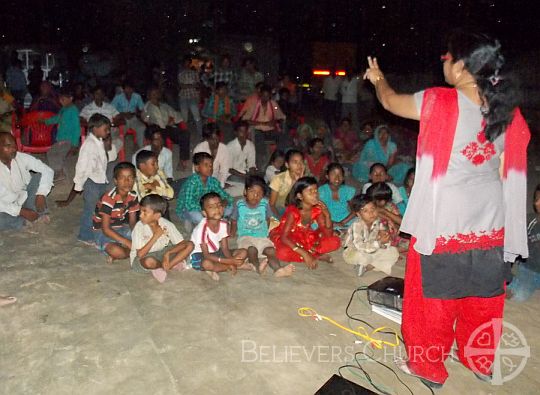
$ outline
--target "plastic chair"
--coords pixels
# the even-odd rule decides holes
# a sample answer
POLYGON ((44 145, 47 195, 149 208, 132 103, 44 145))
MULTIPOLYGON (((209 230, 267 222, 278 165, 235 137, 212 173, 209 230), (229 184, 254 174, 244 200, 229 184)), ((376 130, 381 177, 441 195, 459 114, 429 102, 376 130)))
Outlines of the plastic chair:
POLYGON ((34 111, 26 114, 22 117, 20 129, 16 127, 13 131, 17 144, 18 150, 21 152, 40 154, 46 153, 51 147, 53 143, 52 138, 52 130, 55 125, 46 125, 40 122, 54 116, 55 114, 51 112, 34 111))

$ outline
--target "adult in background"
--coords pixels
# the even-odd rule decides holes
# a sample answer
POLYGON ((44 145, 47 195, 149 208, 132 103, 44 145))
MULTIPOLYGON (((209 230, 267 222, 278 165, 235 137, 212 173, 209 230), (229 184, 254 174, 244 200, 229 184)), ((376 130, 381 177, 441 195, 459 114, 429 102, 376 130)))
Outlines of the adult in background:
POLYGON ((33 98, 32 103, 30 107, 30 111, 42 111, 51 112, 56 114, 60 111, 61 107, 59 97, 55 91, 51 83, 47 81, 42 81, 39 87, 39 95, 33 98))
POLYGON ((137 145, 140 147, 144 146, 145 133, 146 127, 144 123, 139 118, 140 114, 145 107, 140 94, 136 93, 131 82, 127 80, 125 80, 122 85, 122 92, 118 93, 113 99, 111 103, 124 119, 126 131, 130 128, 136 130, 137 145))
POLYGON ((50 222, 47 211, 46 197, 52 188, 54 174, 53 170, 39 160, 28 154, 17 151, 16 141, 10 133, 0 132, 0 230, 18 230, 24 227, 31 229, 31 225, 37 221, 46 223, 50 222))
POLYGON ((369 180, 370 167, 376 163, 382 163, 388 168, 392 167, 396 161, 397 151, 397 145, 391 140, 390 131, 387 125, 379 125, 374 132, 374 137, 366 142, 360 153, 360 156, 358 160, 353 166, 353 176, 363 184, 369 180))
POLYGON ((264 81, 264 76, 257 70, 255 58, 251 57, 247 57, 244 61, 239 75, 237 92, 238 100, 242 102, 246 100, 249 96, 255 93, 257 83, 264 81))
POLYGON ((323 118, 328 127, 332 128, 332 125, 336 123, 337 110, 338 104, 338 98, 337 96, 340 90, 341 78, 337 76, 334 69, 332 69, 329 75, 324 79, 322 88, 324 96, 323 101, 323 118))
POLYGON ((182 66, 178 74, 179 94, 179 106, 182 118, 187 123, 189 118, 189 112, 192 113, 199 139, 202 135, 202 121, 199 110, 200 90, 200 82, 198 72, 191 68, 192 60, 191 56, 187 55, 184 56, 182 66))
POLYGON ((190 161, 190 135, 188 131, 179 129, 179 124, 183 119, 181 115, 170 106, 161 100, 161 93, 159 87, 152 87, 149 92, 149 99, 144 108, 142 118, 149 127, 148 130, 150 136, 156 128, 161 130, 163 138, 169 138, 179 146, 179 156, 180 160, 179 165, 181 169, 186 169, 190 161))
POLYGON ((251 107, 247 109, 242 119, 247 121, 253 128, 254 137, 253 141, 256 147, 257 168, 262 169, 267 164, 269 156, 266 141, 272 141, 276 143, 278 149, 284 150, 287 145, 287 137, 282 131, 279 122, 285 120, 286 118, 277 103, 271 99, 271 87, 267 85, 262 85, 259 98, 251 107))
POLYGON ((359 76, 351 70, 348 70, 345 78, 343 78, 340 85, 341 101, 341 118, 349 118, 351 121, 351 125, 353 129, 357 130, 359 126, 358 115, 358 88, 361 81, 359 76))
POLYGON ((526 149, 531 134, 517 106, 515 90, 507 70, 499 41, 482 34, 457 31, 449 36, 447 53, 442 56, 444 79, 453 88, 430 88, 412 95, 396 93, 389 85, 375 58, 368 58, 369 67, 363 76, 375 86, 377 97, 385 109, 398 116, 420 121, 415 180, 400 230, 412 235, 406 266, 402 330, 409 361, 395 360, 400 369, 419 378, 430 387, 441 387, 448 377, 444 361, 456 339, 458 359, 481 380, 490 382, 495 351, 499 342, 505 297, 505 283, 511 278, 510 265, 518 256, 528 257, 526 225, 526 149), (485 352, 466 354, 466 346, 485 352))
POLYGON ((16 58, 17 59, 13 59, 11 64, 6 71, 6 84, 11 93, 17 102, 22 106, 27 92, 27 85, 26 78, 22 69, 22 63, 20 59, 16 58))
POLYGON ((250 175, 256 175, 257 171, 256 164, 256 151, 254 143, 248 139, 249 131, 249 124, 245 121, 239 121, 235 126, 236 138, 229 142, 227 146, 231 160, 229 171, 230 175, 227 181, 231 186, 227 191, 232 197, 241 196, 243 193, 246 180, 250 175))
POLYGON ((164 173, 169 183, 173 180, 173 172, 172 151, 164 146, 165 142, 163 135, 164 132, 160 129, 155 128, 149 135, 150 139, 150 145, 144 146, 133 154, 132 158, 132 162, 136 167, 136 159, 137 155, 140 151, 145 150, 151 151, 158 155, 158 163, 159 167, 164 173))

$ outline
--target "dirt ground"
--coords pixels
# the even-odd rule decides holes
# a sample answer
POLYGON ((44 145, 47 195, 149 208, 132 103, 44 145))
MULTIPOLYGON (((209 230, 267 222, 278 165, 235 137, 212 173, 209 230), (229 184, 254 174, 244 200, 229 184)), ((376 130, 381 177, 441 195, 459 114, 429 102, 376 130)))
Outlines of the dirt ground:
MULTIPOLYGON (((223 275, 217 284, 204 274, 192 270, 172 273, 164 284, 160 284, 150 276, 131 272, 127 260, 109 266, 100 252, 75 242, 82 202, 80 197, 66 209, 59 210, 51 202, 65 196, 71 186, 68 181, 56 186, 49 197, 52 224, 39 226, 39 234, 0 233, 0 294, 17 295, 18 303, 0 309, 0 394, 15 394, 312 394, 342 366, 352 362, 354 352, 366 351, 393 368, 392 356, 403 352, 402 347, 374 351, 364 343, 356 343, 354 336, 325 321, 316 321, 298 316, 297 308, 310 307, 347 327, 356 325, 346 318, 345 308, 352 292, 359 286, 368 285, 385 276, 371 271, 360 278, 341 260, 341 251, 334 254, 335 264, 322 264, 316 271, 310 271, 299 265, 293 278, 277 279, 268 274, 240 273, 235 277, 223 275)), ((459 363, 448 360, 446 364, 450 377, 439 394, 536 394, 540 385, 540 336, 539 293, 525 303, 506 302, 505 321, 518 329, 506 328, 505 333, 514 338, 519 331, 530 348, 530 357, 525 357, 527 347, 521 342, 517 356, 498 355, 504 377, 508 378, 510 366, 521 373, 502 385, 491 385, 480 381, 459 363)), ((378 387, 394 394, 409 394, 408 390, 387 370, 372 362, 360 361, 378 387)), ((371 312, 363 291, 353 300, 351 311, 375 327, 386 326, 399 331, 398 325, 371 312)), ((430 394, 429 390, 417 380, 398 373, 414 394, 430 394)), ((344 376, 368 388, 373 389, 358 371, 344 369, 344 376)), ((531 163, 530 186, 537 184, 539 174, 531 163)), ((400 261, 394 268, 393 275, 404 276, 404 262, 400 261)))

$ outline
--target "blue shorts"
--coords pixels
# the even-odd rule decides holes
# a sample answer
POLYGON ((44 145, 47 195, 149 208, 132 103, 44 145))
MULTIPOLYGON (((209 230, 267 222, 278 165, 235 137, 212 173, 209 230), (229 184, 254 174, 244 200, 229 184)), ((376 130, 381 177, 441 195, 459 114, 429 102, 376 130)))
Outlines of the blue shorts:
MULTIPOLYGON (((205 271, 205 270, 202 266, 203 255, 202 252, 196 252, 198 253, 194 253, 190 256, 190 260, 191 266, 194 270, 201 271, 205 271)), ((219 249, 219 250, 211 254, 217 257, 221 258, 225 258, 225 257, 221 249, 219 249)))
MULTIPOLYGON (((108 243, 118 243, 117 241, 105 236, 101 229, 97 229, 99 230, 94 230, 94 238, 97 247, 99 251, 105 252, 105 249, 108 243)), ((121 236, 131 240, 131 230, 129 225, 123 225, 125 226, 112 228, 112 230, 121 236)))

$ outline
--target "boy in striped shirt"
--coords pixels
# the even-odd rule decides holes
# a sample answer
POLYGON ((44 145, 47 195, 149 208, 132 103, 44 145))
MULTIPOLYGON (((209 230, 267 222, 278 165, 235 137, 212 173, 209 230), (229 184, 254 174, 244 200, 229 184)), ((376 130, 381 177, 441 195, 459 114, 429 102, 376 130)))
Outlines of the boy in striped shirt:
POLYGON ((130 256, 131 244, 131 232, 137 222, 137 213, 139 210, 139 204, 136 192, 133 191, 136 173, 133 164, 126 162, 121 162, 114 167, 114 178, 115 188, 103 195, 97 204, 92 218, 95 241, 97 248, 106 254, 108 263, 112 263, 114 260, 125 259, 130 256))

